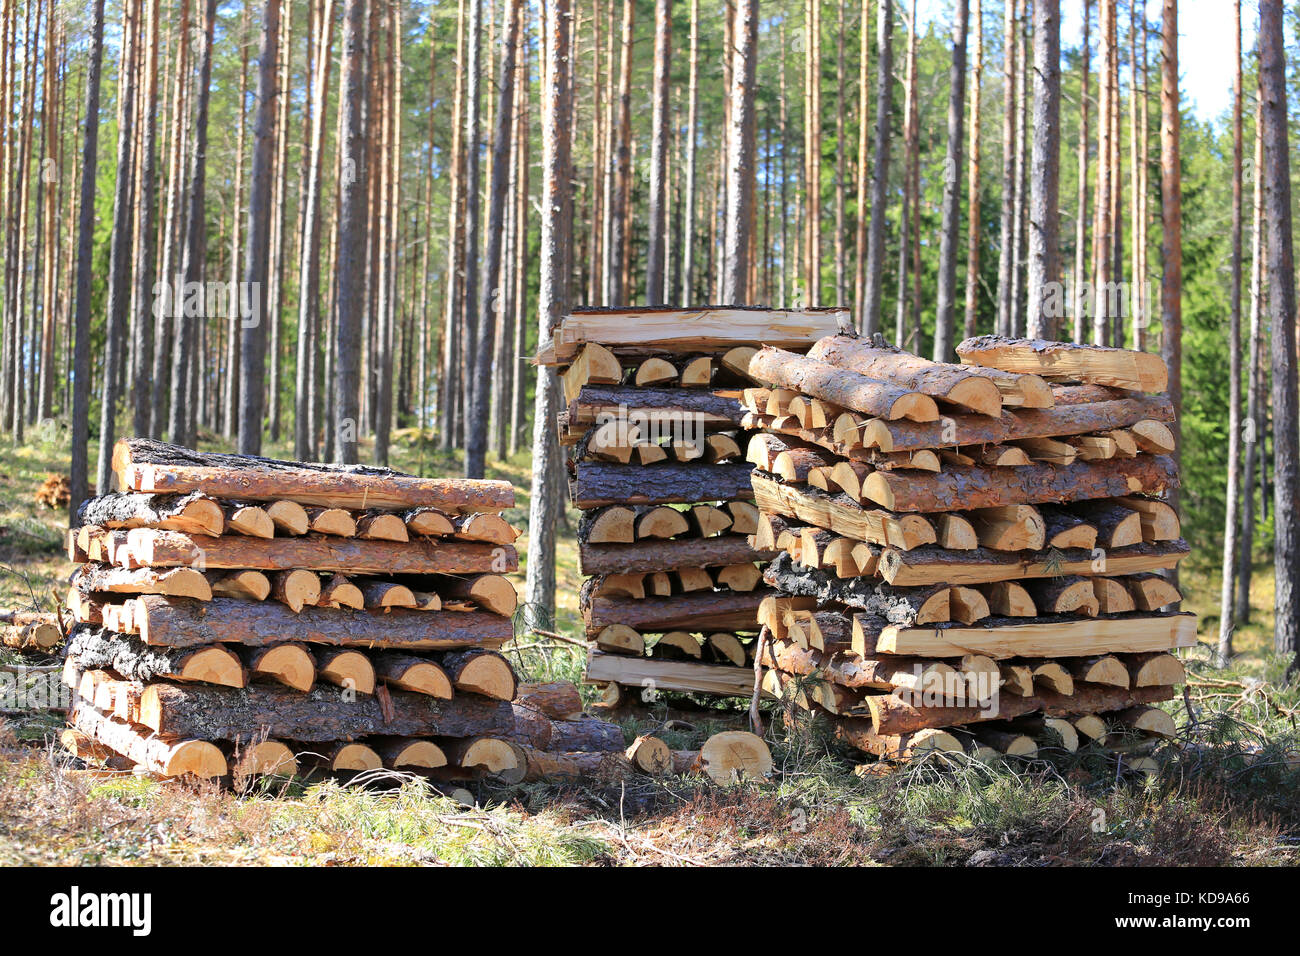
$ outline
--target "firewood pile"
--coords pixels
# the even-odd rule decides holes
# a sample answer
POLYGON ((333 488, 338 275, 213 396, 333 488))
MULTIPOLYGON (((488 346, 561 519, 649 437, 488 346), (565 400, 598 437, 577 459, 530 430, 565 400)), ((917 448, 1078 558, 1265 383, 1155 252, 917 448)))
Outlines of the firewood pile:
POLYGON ((842 740, 870 755, 899 759, 926 750, 962 751, 981 758, 999 754, 1033 755, 1045 744, 1070 750, 1089 740, 1132 749, 1134 739, 1173 733, 1173 721, 1153 704, 1172 699, 1185 671, 1173 651, 1196 643, 1195 617, 1175 610, 1182 595, 1163 575, 1188 554, 1176 511, 1163 497, 1178 485, 1170 401, 1162 395, 1168 375, 1158 355, 1115 349, 990 337, 969 339, 957 347, 963 364, 933 363, 882 342, 835 334, 816 343, 806 355, 765 347, 750 362, 749 373, 761 386, 744 389, 745 427, 760 429, 746 447, 760 522, 750 541, 756 552, 778 552, 763 576, 778 591, 761 602, 764 689, 788 704, 829 714, 842 740))
POLYGON ((85 501, 69 540, 69 557, 78 564, 67 600, 71 620, 64 679, 75 695, 67 738, 74 750, 110 751, 152 774, 214 778, 235 774, 362 771, 382 768, 433 772, 450 778, 514 769, 516 675, 499 649, 512 638, 516 594, 505 574, 516 570, 515 531, 500 514, 515 502, 509 482, 419 478, 379 468, 294 463, 248 456, 205 454, 138 438, 117 443, 113 459, 116 492, 85 501))
POLYGON ((606 704, 617 704, 621 688, 749 697, 754 681, 752 666, 759 604, 769 594, 756 562, 772 557, 772 551, 753 548, 747 538, 758 530, 739 398, 759 342, 803 352, 819 337, 837 330, 847 313, 837 310, 778 311, 763 309, 710 308, 694 311, 601 309, 578 311, 566 317, 538 362, 560 366, 565 404, 558 423, 561 442, 572 450, 567 463, 571 499, 582 512, 578 532, 579 566, 584 578, 581 607, 591 648, 586 678, 606 687, 606 704))

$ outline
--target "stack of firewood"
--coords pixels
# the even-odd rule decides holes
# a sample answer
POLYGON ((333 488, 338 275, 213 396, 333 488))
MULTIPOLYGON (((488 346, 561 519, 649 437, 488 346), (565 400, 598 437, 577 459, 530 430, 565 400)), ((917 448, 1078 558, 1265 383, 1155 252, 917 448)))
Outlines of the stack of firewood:
POLYGON ((384 469, 285 462, 248 456, 202 454, 149 440, 126 440, 114 448, 115 492, 85 501, 68 547, 77 568, 67 600, 71 620, 64 679, 75 693, 67 741, 78 752, 112 752, 151 773, 205 777, 305 770, 360 771, 388 768, 458 776, 514 769, 516 676, 498 649, 513 637, 514 587, 503 575, 516 569, 515 531, 499 513, 515 502, 508 482, 418 478, 384 469))
POLYGON ((1120 745, 1120 733, 1171 734, 1173 720, 1152 705, 1172 698, 1185 673, 1173 650, 1195 644, 1195 617, 1174 610, 1182 595, 1165 576, 1188 552, 1175 509, 1161 498, 1178 484, 1168 398, 1166 369, 1158 356, 1127 350, 987 337, 968 340, 957 347, 964 364, 934 363, 876 341, 837 334, 817 342, 806 356, 766 347, 749 364, 750 375, 764 386, 744 390, 745 425, 764 429, 747 446, 760 521, 751 542, 757 551, 779 551, 764 576, 780 592, 760 609, 766 690, 791 704, 830 713, 843 740, 867 753, 898 758, 925 749, 962 750, 975 755, 1035 753, 1045 742, 1072 750, 1090 739, 1120 745))
POLYGON ((773 555, 752 547, 747 538, 758 530, 739 397, 758 343, 774 343, 799 352, 838 327, 845 314, 836 310, 780 311, 757 309, 713 308, 694 311, 597 309, 567 315, 538 361, 561 367, 565 405, 559 421, 560 440, 572 449, 568 464, 571 499, 582 512, 578 531, 579 565, 585 580, 580 602, 591 649, 586 679, 606 686, 608 705, 619 701, 619 687, 748 697, 753 685, 752 666, 759 604, 766 594, 756 562, 773 555))

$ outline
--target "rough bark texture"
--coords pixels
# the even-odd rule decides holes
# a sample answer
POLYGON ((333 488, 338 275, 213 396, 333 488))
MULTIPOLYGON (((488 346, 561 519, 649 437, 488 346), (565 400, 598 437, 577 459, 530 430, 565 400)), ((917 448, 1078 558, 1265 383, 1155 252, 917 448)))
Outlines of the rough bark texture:
POLYGON ((1031 189, 1029 216, 1028 298, 1027 335, 1031 338, 1057 339, 1066 296, 1061 286, 1059 186, 1060 128, 1060 32, 1061 20, 1059 0, 1033 0, 1033 30, 1034 78, 1031 189))
POLYGON ((642 541, 630 544, 587 544, 579 541, 579 572, 584 575, 643 573, 691 568, 712 567, 768 560, 775 556, 775 552, 755 550, 744 535, 722 535, 716 537, 642 541))
POLYGON ((140 597, 138 607, 143 609, 140 639, 148 645, 183 648, 215 643, 235 643, 260 647, 289 639, 340 647, 376 647, 415 650, 447 650, 477 647, 495 649, 513 637, 510 619, 486 612, 436 612, 398 610, 376 613, 338 608, 304 608, 297 614, 277 602, 255 602, 231 598, 216 598, 207 604, 156 596, 140 597))
POLYGON ((1055 577, 1064 574, 1097 574, 1118 575, 1173 568, 1191 552, 1188 543, 1181 540, 1118 548, 1104 553, 1104 565, 1094 552, 1074 549, 1051 549, 1042 552, 1020 553, 997 552, 983 547, 968 551, 955 551, 929 546, 906 551, 888 549, 881 556, 879 573, 887 581, 898 586, 917 586, 947 581, 953 584, 964 584, 1022 580, 1026 578, 1055 577))
POLYGON ((861 333, 872 336, 881 330, 881 311, 883 295, 883 277, 890 140, 890 118, 892 114, 892 63, 893 3, 877 3, 877 63, 876 104, 873 161, 871 165, 871 213, 862 311, 859 320, 861 333))
POLYGON ((81 669, 105 669, 114 671, 126 678, 148 682, 156 678, 180 676, 187 660, 192 654, 193 650, 163 650, 149 647, 137 638, 80 623, 74 627, 69 637, 66 654, 76 660, 81 669))
POLYGON ((647 467, 590 462, 580 462, 577 467, 577 476, 571 487, 571 496, 575 506, 583 509, 613 504, 655 504, 701 502, 752 498, 750 475, 753 466, 748 463, 710 464, 686 464, 668 463, 647 467))
MULTIPOLYGON (((936 296, 936 322, 933 354, 935 361, 947 361, 953 344, 956 303, 956 261, 958 253, 960 206, 960 178, 956 171, 961 168, 964 121, 966 64, 969 0, 957 0, 953 32, 952 64, 950 68, 945 165, 947 172, 944 179, 938 285, 936 296)), ((971 195, 973 218, 978 218, 978 196, 971 195)), ((978 125, 978 115, 972 121, 978 125)))
POLYGON ((819 398, 868 415, 890 419, 898 417, 894 409, 895 403, 913 392, 907 388, 881 378, 870 378, 863 374, 783 350, 765 347, 752 358, 749 367, 750 375, 757 380, 819 398))
POLYGON ((377 695, 356 694, 354 699, 345 699, 337 688, 318 688, 305 694, 265 685, 244 689, 156 684, 146 687, 140 706, 140 722, 161 734, 216 740, 250 739, 261 734, 306 742, 343 741, 370 734, 459 737, 508 734, 514 725, 510 704, 474 695, 459 695, 448 701, 400 691, 389 691, 392 713, 386 718, 377 695))
MULTIPOLYGON (((76 512, 75 525, 95 525, 106 528, 143 527, 147 526, 199 532, 198 522, 188 521, 183 518, 186 507, 196 501, 212 501, 199 491, 181 495, 150 495, 125 492, 102 495, 83 501, 76 512)), ((217 527, 209 534, 220 534, 221 528, 217 527)))
POLYGON ((757 0, 741 0, 735 7, 732 35, 730 100, 726 135, 727 162, 726 204, 721 301, 739 305, 753 300, 749 292, 751 229, 755 198, 755 145, 756 75, 758 47, 759 6, 757 0))
POLYGON ((631 421, 636 421, 638 413, 671 412, 683 417, 700 416, 705 427, 712 425, 734 426, 740 424, 745 412, 736 398, 702 389, 673 388, 663 389, 607 385, 585 385, 568 407, 570 422, 576 424, 594 424, 601 415, 625 415, 631 421))
POLYGON ((771 592, 757 590, 752 592, 698 592, 674 596, 636 599, 597 596, 583 613, 588 632, 593 634, 609 624, 622 624, 637 630, 653 633, 681 630, 702 631, 721 630, 757 631, 757 609, 763 598, 771 592))

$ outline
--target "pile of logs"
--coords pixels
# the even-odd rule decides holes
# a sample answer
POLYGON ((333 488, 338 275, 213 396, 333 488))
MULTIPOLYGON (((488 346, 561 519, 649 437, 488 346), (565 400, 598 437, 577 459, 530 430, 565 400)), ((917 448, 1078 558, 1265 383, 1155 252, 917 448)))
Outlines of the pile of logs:
POLYGON ((773 342, 800 352, 839 327, 848 315, 840 310, 779 311, 762 309, 714 308, 693 311, 597 309, 567 315, 538 361, 560 367, 565 404, 558 423, 561 442, 571 448, 567 467, 572 501, 582 512, 578 533, 582 612, 591 649, 586 679, 606 687, 606 704, 618 703, 619 687, 745 697, 751 694, 758 607, 768 592, 756 562, 774 557, 773 550, 752 547, 748 539, 758 531, 750 464, 743 459, 748 438, 740 399, 758 343, 773 342))
POLYGON ((116 491, 83 502, 67 546, 76 569, 67 601, 71 621, 63 679, 74 693, 67 740, 77 750, 107 749, 148 773, 210 778, 322 768, 326 771, 413 770, 458 777, 514 767, 516 676, 498 649, 512 638, 516 594, 505 574, 516 570, 515 531, 500 515, 515 502, 509 482, 419 478, 384 469, 297 463, 245 456, 200 453, 138 438, 117 443, 113 458, 116 491))
POLYGON ((52 655, 64 638, 56 613, 19 609, 0 609, 0 646, 26 654, 41 655, 52 655))
POLYGON ((768 347, 753 355, 748 372, 761 386, 743 390, 744 426, 761 430, 746 447, 760 519, 750 542, 756 551, 778 553, 763 576, 780 593, 764 598, 760 611, 764 690, 790 705, 830 713, 842 740, 871 755, 899 759, 924 750, 961 750, 974 756, 1034 754, 1044 743, 1072 750, 1088 739, 1117 744, 1119 732, 1169 736, 1174 721, 1153 705, 1172 698, 1185 670, 1173 651, 1196 643, 1195 617, 1176 610, 1182 595, 1165 576, 1188 552, 1175 509, 1161 498, 1178 484, 1168 398, 1166 369, 1158 356, 1125 350, 991 337, 969 339, 957 347, 963 364, 933 363, 882 343, 842 334, 821 339, 805 355, 768 347))

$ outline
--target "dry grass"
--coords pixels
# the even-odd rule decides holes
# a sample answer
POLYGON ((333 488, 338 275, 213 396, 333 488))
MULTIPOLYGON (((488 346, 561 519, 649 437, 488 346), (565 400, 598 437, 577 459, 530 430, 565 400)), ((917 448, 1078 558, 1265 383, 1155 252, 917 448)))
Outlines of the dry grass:
MULTIPOLYGON (((891 773, 856 776, 854 755, 837 745, 819 720, 771 721, 770 739, 778 772, 773 780, 723 789, 698 779, 499 788, 485 782, 455 794, 440 792, 413 777, 362 784, 261 782, 239 791, 88 771, 49 745, 61 722, 51 714, 9 715, 0 726, 0 864, 83 864, 774 865, 1043 865, 1250 864, 1300 862, 1300 742, 1295 725, 1300 689, 1281 685, 1282 663, 1271 655, 1272 572, 1262 567, 1254 580, 1255 619, 1238 634, 1239 657, 1229 672, 1212 668, 1205 648, 1192 655, 1191 718, 1180 701, 1171 704, 1184 736, 1157 751, 1163 771, 1149 780, 1123 771, 1114 758, 1091 749, 1052 761, 985 766, 931 758, 891 773)), ((66 469, 66 451, 39 441, 5 453, 0 478, 0 591, 0 606, 45 603, 70 571, 60 548, 64 514, 38 511, 32 496, 47 474, 66 469)), ((744 717, 721 708, 689 709, 692 702, 666 697, 651 708, 623 718, 625 736, 657 731, 674 747, 689 747, 744 717)), ((571 644, 534 634, 519 634, 511 654, 526 679, 580 678, 584 654, 571 644)), ((574 513, 559 540, 557 634, 580 637, 574 513)), ((458 474, 461 464, 406 431, 395 441, 393 466, 422 474, 458 474)), ((1201 636, 1207 644, 1217 637, 1217 578, 1190 568, 1183 578, 1189 608, 1202 615, 1201 636)), ((508 479, 520 490, 518 504, 506 517, 526 530, 518 545, 525 556, 529 458, 490 464, 490 476, 508 479)))

